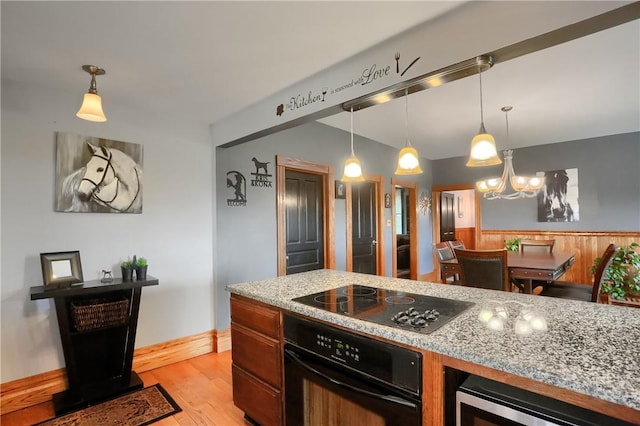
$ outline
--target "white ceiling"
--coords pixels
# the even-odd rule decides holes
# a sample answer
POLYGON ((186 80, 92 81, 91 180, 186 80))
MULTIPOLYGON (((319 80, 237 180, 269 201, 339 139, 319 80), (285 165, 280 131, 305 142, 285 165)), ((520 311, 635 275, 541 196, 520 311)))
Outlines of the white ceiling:
MULTIPOLYGON (((37 87, 48 93, 77 93, 77 100, 59 106, 74 114, 89 83, 89 77, 80 67, 90 63, 105 68, 108 74, 97 78, 107 116, 117 116, 118 105, 204 126, 216 122, 272 94, 406 30, 453 9, 465 2, 364 2, 305 1, 301 2, 2 2, 2 80, 12 84, 37 87)), ((483 74, 485 125, 496 137, 499 148, 517 147, 640 130, 640 26, 638 21, 498 65, 483 74), (513 105, 510 117, 511 140, 505 144, 502 105, 513 105)), ((471 77, 409 96, 410 139, 424 158, 436 159, 466 154, 469 141, 479 128, 478 77, 471 77)), ((394 146, 402 146, 405 136, 405 104, 402 98, 355 113, 355 133, 394 146)), ((349 119, 347 112, 321 121, 348 131, 349 119)))

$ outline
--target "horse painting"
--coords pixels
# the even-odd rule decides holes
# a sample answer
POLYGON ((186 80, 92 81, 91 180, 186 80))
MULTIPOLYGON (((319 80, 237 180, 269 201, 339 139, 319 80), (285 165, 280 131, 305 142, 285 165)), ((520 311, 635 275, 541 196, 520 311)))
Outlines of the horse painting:
POLYGON ((57 210, 67 212, 103 212, 126 213, 142 213, 142 168, 128 155, 122 151, 113 147, 99 146, 86 141, 86 147, 89 151, 90 158, 83 166, 66 176, 62 182, 58 196, 57 210))
POLYGON ((579 220, 578 205, 577 169, 564 169, 545 172, 545 185, 538 194, 538 222, 573 222, 579 220))

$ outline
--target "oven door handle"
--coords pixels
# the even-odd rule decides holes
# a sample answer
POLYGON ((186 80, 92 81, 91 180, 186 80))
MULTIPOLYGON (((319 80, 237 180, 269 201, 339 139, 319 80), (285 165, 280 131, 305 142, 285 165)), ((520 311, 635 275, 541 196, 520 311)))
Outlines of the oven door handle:
POLYGON ((380 394, 360 389, 348 384, 327 376, 317 370, 308 364, 301 360, 297 354, 289 349, 284 349, 285 353, 297 364, 302 368, 313 374, 329 381, 336 385, 350 390, 354 392, 385 401, 406 406, 416 410, 417 408, 416 404, 396 396, 380 394))

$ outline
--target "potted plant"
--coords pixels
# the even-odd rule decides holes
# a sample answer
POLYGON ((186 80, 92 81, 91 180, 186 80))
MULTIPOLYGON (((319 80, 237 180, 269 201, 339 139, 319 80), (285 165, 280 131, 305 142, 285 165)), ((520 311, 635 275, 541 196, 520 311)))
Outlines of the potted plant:
POLYGON ((137 280, 146 280, 147 271, 148 265, 146 258, 142 257, 140 257, 135 261, 136 279, 137 280))
POLYGON ((519 247, 520 239, 519 237, 515 237, 514 239, 510 240, 505 240, 505 248, 509 251, 515 251, 515 252, 519 251, 519 247))
MULTIPOLYGON (((640 290, 640 254, 637 249, 640 245, 634 242, 627 246, 618 248, 610 264, 605 273, 607 278, 603 281, 602 292, 610 295, 610 297, 617 299, 623 299, 626 294, 637 294, 640 290)), ((598 257, 594 261, 591 271, 593 273, 602 259, 598 257)))
POLYGON ((132 281, 133 277, 133 275, 134 265, 132 261, 128 260, 124 261, 120 264, 120 265, 122 273, 122 280, 125 281, 132 281))

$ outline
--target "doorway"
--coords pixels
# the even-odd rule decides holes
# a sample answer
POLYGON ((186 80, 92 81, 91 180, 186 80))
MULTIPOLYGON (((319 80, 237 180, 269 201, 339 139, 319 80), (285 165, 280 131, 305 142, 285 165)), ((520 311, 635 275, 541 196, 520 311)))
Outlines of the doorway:
POLYGON ((456 240, 455 227, 455 198, 454 194, 447 192, 442 192, 440 198, 440 242, 451 241, 456 240))
POLYGON ((277 218, 277 268, 278 276, 314 269, 335 269, 334 215, 333 202, 334 198, 333 173, 332 167, 282 156, 276 156, 277 198, 276 202, 277 218))
POLYGON ((392 247, 393 256, 392 261, 392 272, 394 277, 408 278, 416 280, 418 276, 418 258, 417 209, 417 183, 402 181, 392 178, 391 181, 391 186, 393 193, 391 206, 392 210, 392 228, 393 232, 392 247))
POLYGON ((286 204, 285 208, 286 226, 286 256, 287 262, 286 275, 324 268, 324 232, 323 180, 321 175, 307 173, 291 170, 286 170, 285 175, 286 204))
MULTIPOLYGON (((472 210, 474 217, 474 225, 471 229, 473 235, 469 235, 463 239, 468 249, 476 249, 480 248, 481 242, 481 197, 479 192, 475 191, 475 187, 473 183, 463 184, 436 186, 432 187, 433 212, 433 240, 434 244, 443 241, 441 238, 442 229, 440 219, 442 210, 441 195, 445 193, 470 190, 473 191, 474 205, 472 210)), ((456 212, 458 207, 456 204, 456 212)), ((434 265, 436 264, 434 259, 434 265)))
POLYGON ((346 251, 346 270, 356 272, 378 275, 385 275, 384 238, 384 231, 382 223, 384 218, 382 181, 384 176, 365 174, 365 182, 350 183, 346 184, 346 215, 347 233, 346 240, 347 244, 346 251))

